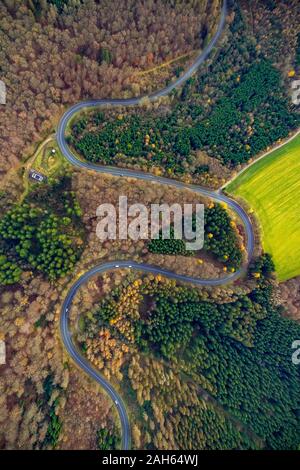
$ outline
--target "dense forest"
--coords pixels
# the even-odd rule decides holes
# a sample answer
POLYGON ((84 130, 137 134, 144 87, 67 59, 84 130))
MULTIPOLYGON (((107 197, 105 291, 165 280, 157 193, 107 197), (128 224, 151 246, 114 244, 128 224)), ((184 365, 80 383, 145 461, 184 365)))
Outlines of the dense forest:
POLYGON ((44 187, 35 189, 28 193, 24 201, 16 205, 7 211, 0 220, 0 284, 5 285, 13 284, 19 281, 23 270, 33 270, 43 273, 51 280, 64 276, 72 271, 82 252, 83 246, 84 229, 81 220, 82 213, 74 192, 70 190, 71 180, 67 177, 62 177, 57 181, 44 187))
MULTIPOLYGON (((51 281, 70 274, 78 262, 86 244, 86 233, 87 229, 82 220, 82 210, 76 197, 76 192, 71 189, 72 181, 68 175, 49 182, 42 187, 33 186, 22 202, 14 205, 0 217, 0 285, 11 285, 20 282, 23 271, 33 271, 37 274, 42 273, 51 281)), ((216 260, 223 264, 223 271, 233 272, 240 268, 244 259, 243 254, 244 248, 241 227, 230 217, 227 206, 211 202, 205 206, 204 215, 204 248, 200 251, 190 251, 186 249, 185 239, 174 239, 174 230, 172 222, 170 229, 170 239, 162 239, 161 231, 158 239, 153 239, 146 243, 148 253, 166 255, 199 256, 208 251, 212 256, 212 260, 216 260)), ((195 232, 195 218, 192 225, 195 232)))
MULTIPOLYGON (((72 326, 82 352, 123 395, 131 417, 133 448, 165 449, 298 449, 300 443, 299 404, 299 369, 291 361, 291 343, 300 336, 299 325, 283 316, 299 318, 299 280, 278 287, 272 275, 274 268, 271 258, 265 254, 250 264, 248 276, 229 286, 206 290, 182 286, 158 276, 145 276, 120 272, 108 273, 84 286, 70 312, 72 326), (278 306, 282 298, 289 312, 278 306)), ((116 202, 121 190, 133 201, 172 203, 178 199, 194 204, 195 194, 123 178, 111 178, 73 169, 71 178, 32 187, 23 200, 8 198, 1 186, 0 197, 0 339, 5 341, 7 362, 0 367, 0 449, 112 449, 120 446, 120 428, 114 403, 92 382, 73 365, 62 347, 58 332, 60 309, 70 282, 89 266, 114 259, 134 259, 189 275, 207 278, 223 276, 222 270, 235 270, 240 266, 243 246, 237 236, 241 232, 221 205, 212 206, 207 210, 205 248, 222 263, 185 256, 180 242, 159 240, 152 244, 130 242, 100 244, 95 234, 95 212, 101 200, 116 202)), ((140 95, 160 88, 182 72, 208 40, 218 21, 221 1, 118 0, 118 16, 111 0, 3 0, 0 4, 0 78, 7 85, 7 104, 0 107, 0 186, 8 173, 18 194, 21 190, 19 165, 55 127, 65 108, 83 99, 140 95)), ((299 126, 299 115, 289 101, 291 81, 300 70, 299 1, 229 0, 230 9, 223 37, 212 56, 185 86, 154 108, 147 103, 138 110, 104 110, 78 117, 71 128, 70 144, 85 158, 107 164, 129 166, 220 187, 230 173, 299 126)))
POLYGON ((196 175, 200 172, 206 172, 210 169, 202 166, 193 167, 193 152, 203 150, 212 156, 218 157, 224 164, 235 165, 247 162, 251 158, 278 140, 288 136, 289 132, 297 127, 300 121, 300 116, 289 109, 287 98, 284 98, 284 89, 281 83, 280 73, 267 61, 262 59, 252 65, 240 76, 235 76, 238 83, 226 84, 226 91, 211 109, 205 110, 192 100, 193 89, 186 91, 192 82, 198 89, 203 86, 202 81, 195 85, 192 78, 182 91, 185 97, 183 104, 179 103, 167 116, 150 117, 146 115, 114 116, 107 120, 102 112, 92 115, 92 124, 101 130, 85 130, 90 122, 85 118, 80 118, 73 126, 69 142, 73 147, 89 161, 107 164, 119 164, 118 160, 130 162, 148 167, 161 167, 166 174, 179 175, 192 172, 196 175))
POLYGON ((260 277, 255 286, 243 293, 223 292, 217 293, 180 286, 159 276, 124 280, 122 284, 109 293, 98 306, 81 318, 81 332, 77 336, 85 355, 112 380, 119 380, 123 393, 139 403, 143 418, 136 423, 140 440, 148 448, 192 449, 229 448, 297 449, 300 441, 299 401, 300 393, 299 369, 291 362, 291 344, 300 333, 299 325, 280 316, 282 310, 274 304, 272 283, 270 277, 274 268, 271 258, 266 255, 252 262, 251 271, 260 272, 260 277))
POLYGON ((279 140, 284 138, 299 125, 300 115, 292 108, 281 73, 273 64, 276 58, 268 55, 264 49, 255 47, 253 34, 241 9, 236 2, 234 9, 234 18, 230 26, 228 41, 217 52, 213 62, 207 70, 200 69, 199 74, 188 80, 182 90, 176 93, 175 103, 168 112, 141 112, 105 113, 97 112, 85 117, 80 117, 73 125, 69 143, 86 159, 93 162, 131 166, 138 164, 148 169, 159 167, 165 174, 179 176, 187 173, 197 178, 201 174, 209 173, 209 166, 198 162, 196 152, 200 150, 231 167, 244 163, 279 140), (218 91, 210 90, 209 97, 204 103, 203 97, 218 73, 218 91), (233 47, 236 53, 230 54, 233 47))
POLYGON ((1 174, 16 166, 26 156, 32 152, 33 146, 53 130, 65 107, 87 98, 128 95, 144 93, 158 87, 173 75, 173 70, 167 67, 162 77, 155 73, 148 76, 147 71, 181 57, 185 60, 202 46, 206 36, 217 24, 220 1, 204 2, 197 0, 178 2, 155 0, 142 1, 118 0, 118 16, 111 6, 111 0, 96 1, 92 0, 49 1, 45 0, 2 0, 0 4, 0 79, 5 82, 7 91, 7 105, 0 107, 1 174), (203 36, 199 35, 199 31, 204 31, 203 36))
MULTIPOLYGON (((219 204, 212 203, 204 210, 204 245, 203 249, 215 255, 218 260, 224 264, 224 270, 234 271, 240 267, 242 262, 242 250, 238 240, 235 228, 236 224, 230 217, 226 209, 219 204)), ((170 228, 170 239, 163 239, 161 231, 158 239, 154 239, 149 242, 148 247, 149 251, 153 253, 166 254, 172 255, 179 254, 186 256, 196 256, 196 252, 187 250, 184 239, 174 239, 174 230, 173 225, 170 228)), ((195 231, 195 218, 193 228, 195 231)))
POLYGON ((102 428, 97 431, 97 446, 99 450, 115 450, 119 448, 121 440, 119 435, 117 431, 113 430, 111 431, 105 428, 102 428))

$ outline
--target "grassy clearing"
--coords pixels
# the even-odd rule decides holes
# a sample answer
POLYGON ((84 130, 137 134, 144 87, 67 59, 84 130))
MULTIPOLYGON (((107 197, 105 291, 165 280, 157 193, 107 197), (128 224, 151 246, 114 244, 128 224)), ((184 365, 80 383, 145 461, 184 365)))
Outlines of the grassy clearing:
POLYGON ((250 167, 226 187, 226 191, 245 200, 257 216, 261 227, 263 248, 267 252, 272 254, 275 263, 278 279, 284 281, 300 274, 300 135, 297 135, 293 140, 270 154, 250 167))
POLYGON ((47 140, 40 144, 35 153, 27 159, 26 163, 24 166, 23 179, 23 183, 24 189, 21 198, 22 201, 26 196, 31 188, 38 183, 36 183, 28 177, 30 169, 34 169, 46 176, 47 178, 55 177, 63 172, 64 169, 68 167, 68 163, 61 153, 55 139, 50 136, 47 140), (55 153, 53 154, 51 149, 55 149, 55 153))
POLYGON ((33 164, 36 170, 40 171, 48 177, 53 176, 59 171, 64 164, 65 160, 60 151, 55 140, 51 140, 47 145, 43 147, 36 157, 33 164), (54 149, 56 153, 52 154, 52 149, 54 149))

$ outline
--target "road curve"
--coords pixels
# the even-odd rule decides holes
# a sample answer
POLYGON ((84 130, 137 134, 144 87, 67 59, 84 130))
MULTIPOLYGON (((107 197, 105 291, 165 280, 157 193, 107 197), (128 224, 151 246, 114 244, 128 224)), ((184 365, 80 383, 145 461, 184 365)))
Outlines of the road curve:
MULTIPOLYGON (((129 421, 124 403, 120 396, 109 383, 81 354, 73 340, 69 327, 69 314, 73 299, 80 287, 96 274, 103 273, 109 270, 127 268, 149 273, 159 274, 177 280, 204 286, 219 286, 235 280, 243 274, 244 268, 221 279, 202 279, 181 275, 155 266, 140 264, 130 260, 109 262, 98 265, 82 275, 71 287, 63 303, 60 320, 60 329, 63 342, 69 354, 78 366, 82 368, 86 373, 100 384, 113 400, 118 410, 122 428, 122 449, 130 449, 131 434, 129 421)), ((58 125, 56 136, 58 145, 62 153, 70 163, 78 167, 94 170, 100 173, 136 178, 151 182, 163 184, 182 189, 188 189, 203 196, 209 197, 218 202, 224 202, 235 212, 242 221, 245 228, 247 243, 248 261, 252 257, 254 246, 254 235, 252 225, 247 214, 239 204, 219 191, 212 191, 200 186, 187 184, 178 181, 156 176, 138 171, 99 165, 79 160, 71 151, 67 144, 65 136, 67 125, 77 112, 85 108, 90 108, 108 105, 113 106, 133 106, 139 104, 145 96, 126 99, 99 99, 84 101, 72 106, 63 116, 58 125)), ((181 86, 199 67, 207 58, 221 36, 225 24, 227 12, 227 0, 223 0, 220 20, 217 31, 208 45, 186 72, 175 81, 161 90, 146 97, 152 101, 168 94, 174 89, 181 86)))

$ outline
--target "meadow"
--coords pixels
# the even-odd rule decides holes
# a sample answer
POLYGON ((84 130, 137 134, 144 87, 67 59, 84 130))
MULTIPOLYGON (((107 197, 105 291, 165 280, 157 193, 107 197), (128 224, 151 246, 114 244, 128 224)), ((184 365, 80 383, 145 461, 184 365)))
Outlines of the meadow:
POLYGON ((295 138, 255 163, 238 176, 226 187, 226 191, 232 196, 236 196, 245 200, 251 211, 255 213, 260 225, 262 242, 264 251, 272 254, 274 261, 279 281, 284 281, 300 274, 300 133, 295 138))

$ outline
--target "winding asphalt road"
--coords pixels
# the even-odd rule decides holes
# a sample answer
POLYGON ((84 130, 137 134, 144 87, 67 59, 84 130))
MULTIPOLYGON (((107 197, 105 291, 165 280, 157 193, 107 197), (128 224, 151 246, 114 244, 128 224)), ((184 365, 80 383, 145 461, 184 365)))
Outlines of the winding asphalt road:
MULTIPOLYGON (((244 268, 221 279, 201 279, 182 275, 154 266, 134 262, 135 261, 116 261, 104 263, 96 266, 84 274, 73 284, 64 301, 61 312, 60 325, 62 340, 68 352, 77 365, 83 369, 86 373, 100 384, 113 400, 118 410, 122 428, 122 449, 129 449, 131 437, 130 426, 125 406, 120 396, 109 383, 81 354, 73 340, 69 327, 69 314, 73 299, 80 287, 96 274, 103 273, 109 270, 127 268, 149 273, 160 274, 173 279, 204 286, 219 286, 235 280, 243 274, 244 268)), ((224 202, 236 213, 243 223, 247 239, 247 245, 248 261, 252 257, 254 246, 254 235, 252 226, 247 214, 239 204, 226 196, 220 191, 212 191, 202 187, 183 183, 178 181, 156 176, 139 171, 103 166, 80 160, 71 152, 65 137, 68 124, 75 114, 83 109, 109 105, 110 106, 131 106, 138 105, 144 97, 124 99, 98 99, 81 102, 71 107, 63 116, 58 126, 56 135, 58 144, 62 153, 70 163, 78 167, 94 170, 100 173, 106 173, 116 176, 132 177, 151 182, 163 184, 182 189, 188 189, 219 202, 224 202)), ((224 0, 219 24, 216 32, 211 41, 188 70, 175 81, 165 88, 146 97, 153 101, 160 97, 168 95, 172 90, 181 86, 198 68, 207 58, 221 36, 226 21, 227 9, 227 0, 224 0)))

